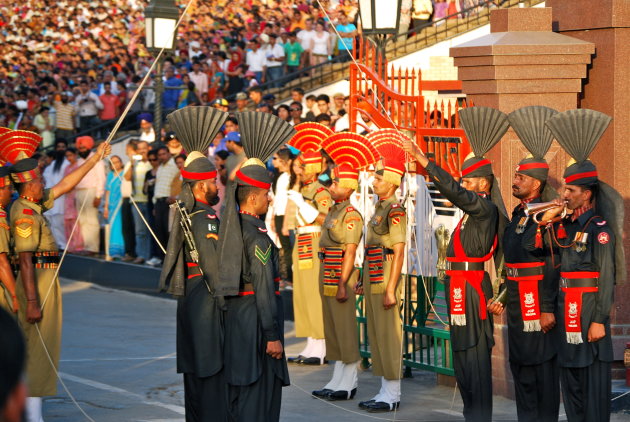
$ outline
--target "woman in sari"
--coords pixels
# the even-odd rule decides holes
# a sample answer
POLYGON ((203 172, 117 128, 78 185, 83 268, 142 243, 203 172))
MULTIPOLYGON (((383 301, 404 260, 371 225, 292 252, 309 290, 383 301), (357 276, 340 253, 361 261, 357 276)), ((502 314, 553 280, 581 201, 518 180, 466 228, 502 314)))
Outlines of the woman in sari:
POLYGON ((227 68, 228 83, 227 90, 227 96, 235 95, 237 93, 242 91, 244 86, 243 83, 243 74, 242 57, 240 53, 234 50, 231 55, 231 60, 227 68))
POLYGON ((122 222, 120 210, 122 202, 121 185, 121 179, 117 176, 123 171, 123 163, 119 156, 114 155, 110 158, 112 164, 106 178, 105 193, 105 201, 103 215, 106 220, 109 227, 108 240, 108 259, 118 258, 124 256, 125 251, 122 230, 122 222))
MULTIPOLYGON (((76 205, 76 192, 74 189, 64 195, 64 225, 67 242, 67 248, 68 252, 74 253, 83 251, 83 240, 79 224, 77 220, 78 216, 78 211, 76 205), (72 235, 72 230, 76 223, 76 227, 72 235)), ((77 151, 72 147, 68 147, 65 153, 66 158, 69 163, 64 171, 64 177, 72 172, 79 167, 77 151)))

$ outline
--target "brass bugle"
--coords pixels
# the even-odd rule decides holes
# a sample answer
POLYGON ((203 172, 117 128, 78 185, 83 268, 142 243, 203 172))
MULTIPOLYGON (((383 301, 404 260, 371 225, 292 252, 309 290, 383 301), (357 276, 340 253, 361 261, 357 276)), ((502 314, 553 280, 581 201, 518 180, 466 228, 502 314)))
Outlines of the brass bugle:
MULTIPOLYGON (((541 203, 529 203, 525 204, 525 212, 526 216, 532 216, 532 219, 538 224, 540 224, 539 216, 552 209, 558 207, 558 204, 555 202, 545 202, 541 203)), ((561 215, 561 219, 565 217, 567 213, 567 205, 565 201, 561 215)))

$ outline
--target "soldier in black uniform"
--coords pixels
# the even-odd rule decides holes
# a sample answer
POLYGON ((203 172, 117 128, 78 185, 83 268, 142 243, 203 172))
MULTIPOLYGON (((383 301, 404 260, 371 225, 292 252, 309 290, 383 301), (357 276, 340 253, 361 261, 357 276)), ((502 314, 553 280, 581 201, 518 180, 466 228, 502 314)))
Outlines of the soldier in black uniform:
POLYGON ((268 209, 270 191, 272 179, 264 164, 273 153, 293 135, 294 130, 288 123, 266 113, 244 112, 237 115, 241 130, 241 138, 247 159, 236 173, 235 182, 226 194, 226 205, 220 235, 220 253, 221 271, 218 292, 226 297, 225 336, 225 365, 231 421, 279 421, 281 401, 281 387, 289 384, 289 375, 283 345, 283 306, 279 291, 278 251, 268 235, 264 222, 264 215, 268 209), (261 139, 264 133, 270 134, 261 139))
MULTIPOLYGON (((531 206, 556 199, 559 195, 546 183, 549 169, 544 157, 554 137, 544 124, 556 111, 546 107, 534 106, 519 109, 508 116, 511 125, 531 154, 519 162, 513 179, 512 194, 521 201, 512 212, 512 217, 503 234, 503 247, 507 279, 503 286, 507 288, 507 317, 510 366, 515 386, 518 421, 558 421, 560 390, 556 348, 554 343, 556 306, 559 274, 549 248, 543 245, 544 228, 540 228, 534 220, 535 216, 527 216, 526 209, 527 203, 531 206)), ((503 305, 498 301, 488 307, 498 315, 503 311, 503 305)))
MULTIPOLYGON (((596 167, 588 158, 610 121, 610 117, 594 110, 578 109, 560 113, 548 120, 547 124, 561 145, 575 160, 564 172, 565 185, 562 197, 571 213, 553 226, 554 242, 559 245, 561 259, 560 288, 557 314, 558 326, 558 358, 564 405, 568 421, 608 421, 610 417, 611 391, 611 364, 613 356, 609 316, 613 302, 614 284, 625 279, 625 259, 621 240, 623 219, 623 200, 618 192, 598 178, 596 167)), ((560 213, 565 204, 558 200, 559 207, 545 214, 542 221, 549 221, 560 213)))
POLYGON ((465 160, 462 166, 462 180, 461 185, 447 172, 428 160, 414 143, 407 141, 405 147, 425 169, 440 192, 451 202, 466 213, 455 229, 447 250, 448 267, 446 284, 447 300, 455 375, 464 404, 464 415, 467 421, 491 421, 492 411, 491 350, 494 344, 492 315, 486 309, 487 302, 492 299, 493 291, 488 273, 484 271, 484 262, 494 257, 498 242, 497 234, 501 229, 500 219, 505 219, 502 199, 497 185, 493 183, 492 164, 482 155, 498 142, 508 127, 507 116, 498 110, 482 107, 473 107, 460 110, 460 118, 475 155, 465 160))
POLYGON ((166 290, 178 298, 177 315, 177 371, 184 374, 186 421, 227 421, 227 390, 223 373, 223 300, 213 294, 218 268, 217 247, 218 243, 219 221, 212 206, 218 203, 216 180, 217 172, 214 166, 202 152, 206 150, 228 115, 211 107, 187 107, 169 115, 168 120, 189 155, 181 172, 183 184, 179 200, 174 206, 179 207, 173 225, 160 280, 161 289, 166 290))

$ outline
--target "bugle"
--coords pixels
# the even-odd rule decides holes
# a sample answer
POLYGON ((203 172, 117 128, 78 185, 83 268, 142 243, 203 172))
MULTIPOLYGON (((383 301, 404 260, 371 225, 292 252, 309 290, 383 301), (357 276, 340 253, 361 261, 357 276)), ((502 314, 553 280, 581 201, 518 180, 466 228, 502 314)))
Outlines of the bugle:
MULTIPOLYGON (((556 202, 550 201, 551 202, 535 203, 529 203, 525 204, 525 212, 526 216, 532 216, 533 221, 540 225, 541 221, 539 216, 544 213, 559 206, 556 202)), ((563 218, 567 215, 567 205, 565 201, 560 217, 563 218)))

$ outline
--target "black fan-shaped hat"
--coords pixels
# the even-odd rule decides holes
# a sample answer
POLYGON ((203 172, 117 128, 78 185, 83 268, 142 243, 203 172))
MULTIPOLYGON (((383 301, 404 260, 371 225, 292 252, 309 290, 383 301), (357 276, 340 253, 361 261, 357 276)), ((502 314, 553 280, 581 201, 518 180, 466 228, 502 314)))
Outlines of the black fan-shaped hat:
POLYGON ((277 149, 290 140, 292 136, 296 133, 294 128, 288 122, 269 113, 249 111, 247 112, 240 112, 236 114, 239 124, 239 128, 241 136, 241 141, 246 155, 248 159, 257 159, 263 162, 267 161, 277 149))
POLYGON ((460 121, 472 148, 475 157, 483 157, 492 147, 498 143, 509 127, 508 118, 506 114, 496 109, 488 107, 476 107, 460 108, 459 113, 460 121))
POLYGON ((574 109, 557 114, 549 119, 546 124, 560 144, 573 159, 578 163, 586 161, 599 141, 604 132, 613 118, 605 114, 594 110, 586 109, 574 109))
POLYGON ((176 134, 177 138, 182 144, 185 151, 190 154, 193 151, 199 151, 205 153, 219 131, 228 117, 228 114, 212 107, 204 106, 188 106, 170 113, 167 117, 169 123, 176 134))
POLYGON ((527 106, 514 111, 508 115, 509 122, 523 144, 535 159, 543 159, 550 147, 552 143, 554 135, 545 124, 550 118, 558 113, 556 110, 543 106, 527 106))

